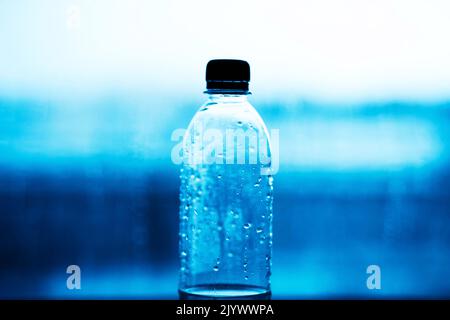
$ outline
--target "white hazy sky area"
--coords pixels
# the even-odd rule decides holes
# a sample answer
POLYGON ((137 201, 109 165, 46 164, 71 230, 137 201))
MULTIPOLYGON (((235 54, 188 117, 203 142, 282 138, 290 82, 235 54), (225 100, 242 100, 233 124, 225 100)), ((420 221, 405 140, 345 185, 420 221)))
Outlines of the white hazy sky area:
POLYGON ((320 101, 382 101, 386 100, 445 101, 450 98, 450 0, 402 0, 289 1, 239 0, 217 1, 206 0, 180 1, 109 0, 61 1, 1 1, 0 3, 0 95, 23 95, 124 90, 134 90, 156 94, 175 92, 188 95, 198 94, 204 89, 204 71, 207 61, 213 58, 241 58, 249 61, 252 69, 252 90, 261 97, 299 97, 320 101))

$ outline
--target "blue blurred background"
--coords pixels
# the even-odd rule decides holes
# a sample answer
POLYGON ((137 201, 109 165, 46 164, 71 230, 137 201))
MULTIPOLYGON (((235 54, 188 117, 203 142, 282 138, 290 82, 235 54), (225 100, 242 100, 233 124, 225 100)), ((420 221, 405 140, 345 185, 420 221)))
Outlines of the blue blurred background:
POLYGON ((207 61, 214 58, 242 58, 251 62, 253 102, 270 129, 280 129, 280 172, 275 176, 273 298, 450 298, 450 59, 450 44, 448 40, 450 5, 445 1, 236 1, 219 2, 202 0, 153 2, 140 0, 116 1, 0 1, 0 298, 177 298, 178 168, 170 160, 172 130, 186 127, 203 98, 204 72, 207 61), (66 289, 66 266, 77 263, 82 269, 81 291, 66 289), (366 289, 366 267, 372 264, 381 266, 382 290, 366 289))

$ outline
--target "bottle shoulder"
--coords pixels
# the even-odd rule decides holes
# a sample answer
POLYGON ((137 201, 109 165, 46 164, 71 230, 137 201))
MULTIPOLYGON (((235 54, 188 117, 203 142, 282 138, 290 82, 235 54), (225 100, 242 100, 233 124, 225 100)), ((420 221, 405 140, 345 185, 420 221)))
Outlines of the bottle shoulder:
POLYGON ((232 131, 243 131, 248 134, 252 133, 256 133, 261 137, 269 138, 268 130, 262 118, 250 102, 246 101, 239 103, 230 104, 216 103, 211 103, 211 101, 207 101, 202 105, 200 106, 191 121, 186 132, 186 136, 193 137, 200 135, 204 135, 208 130, 209 133, 220 132, 224 133, 232 131))
POLYGON ((264 124, 263 120, 253 105, 248 100, 236 103, 227 103, 211 101, 208 100, 198 108, 191 122, 200 122, 206 125, 219 125, 221 124, 231 126, 235 125, 240 126, 245 123, 252 125, 264 124))

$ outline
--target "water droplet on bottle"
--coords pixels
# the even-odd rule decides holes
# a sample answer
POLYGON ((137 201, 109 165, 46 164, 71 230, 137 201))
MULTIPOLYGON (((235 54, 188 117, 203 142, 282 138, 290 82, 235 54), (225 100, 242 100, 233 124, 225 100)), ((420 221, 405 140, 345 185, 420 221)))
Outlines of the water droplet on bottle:
POLYGON ((249 229, 251 227, 251 223, 245 223, 243 227, 245 228, 243 229, 249 229))
POLYGON ((237 124, 238 126, 242 126, 243 122, 241 121, 237 121, 237 124))
POLYGON ((196 209, 193 210, 194 215, 198 215, 198 213, 196 209))
POLYGON ((218 174, 220 175, 217 175, 217 178, 220 179, 222 178, 222 175, 218 174))
POLYGON ((213 268, 213 269, 215 272, 219 271, 219 266, 217 265, 216 264, 213 268))
POLYGON ((246 269, 248 267, 248 263, 246 261, 243 265, 244 268, 246 269))
POLYGON ((187 255, 188 254, 184 251, 180 251, 182 252, 180 253, 182 257, 186 257, 187 255))
POLYGON ((248 276, 244 276, 244 279, 247 280, 250 278, 248 276))
POLYGON ((262 227, 258 227, 256 230, 257 233, 261 233, 263 230, 263 228, 262 227))
POLYGON ((233 256, 233 253, 230 252, 226 255, 230 258, 234 257, 233 256))
POLYGON ((200 111, 204 111, 208 110, 208 107, 204 107, 200 109, 200 111))

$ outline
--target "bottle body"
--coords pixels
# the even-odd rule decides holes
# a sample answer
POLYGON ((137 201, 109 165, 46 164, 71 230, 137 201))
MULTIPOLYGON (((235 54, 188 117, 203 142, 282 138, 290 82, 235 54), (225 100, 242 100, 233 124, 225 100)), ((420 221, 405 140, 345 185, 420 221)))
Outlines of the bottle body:
POLYGON ((180 230, 179 237, 181 267, 179 288, 180 293, 195 296, 224 297, 234 297, 267 296, 270 292, 272 228, 273 179, 270 173, 270 143, 266 127, 256 111, 248 102, 246 95, 212 94, 193 118, 183 139, 183 166, 181 170, 180 205, 180 230))

